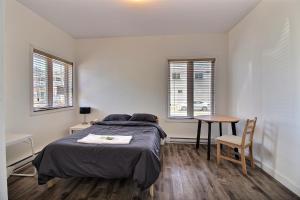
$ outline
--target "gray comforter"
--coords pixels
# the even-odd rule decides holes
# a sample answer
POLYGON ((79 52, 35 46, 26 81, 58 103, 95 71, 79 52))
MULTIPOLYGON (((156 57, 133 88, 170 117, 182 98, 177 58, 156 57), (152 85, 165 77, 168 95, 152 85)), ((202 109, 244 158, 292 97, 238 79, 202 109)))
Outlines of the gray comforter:
POLYGON ((125 121, 119 122, 99 122, 92 126, 75 134, 66 137, 56 141, 46 146, 38 155, 33 162, 38 172, 38 184, 44 184, 49 180, 55 177, 65 178, 70 177, 96 177, 108 179, 133 178, 141 189, 145 189, 152 185, 158 177, 160 172, 160 138, 166 137, 165 133, 156 123, 125 121), (107 144, 85 144, 79 143, 76 141, 91 133, 102 135, 132 135, 133 137, 130 143, 125 145, 107 144))

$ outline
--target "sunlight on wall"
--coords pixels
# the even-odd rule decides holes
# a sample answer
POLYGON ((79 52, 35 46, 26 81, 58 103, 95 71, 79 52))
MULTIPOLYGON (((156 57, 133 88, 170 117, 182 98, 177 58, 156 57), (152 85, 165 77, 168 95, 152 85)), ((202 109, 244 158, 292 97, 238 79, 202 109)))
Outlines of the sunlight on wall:
POLYGON ((236 108, 237 112, 241 112, 241 110, 240 109, 244 107, 240 104, 251 104, 251 98, 248 98, 248 95, 253 96, 254 91, 252 90, 254 89, 253 86, 253 65, 252 61, 249 61, 248 64, 247 69, 247 73, 243 75, 242 75, 241 79, 242 78, 244 82, 240 85, 242 85, 241 91, 238 97, 236 98, 238 99, 237 101, 236 108))
POLYGON ((292 99, 294 88, 292 90, 290 86, 294 85, 293 72, 293 66, 291 66, 290 45, 290 20, 287 18, 284 23, 278 39, 275 46, 262 52, 262 70, 263 74, 267 74, 267 76, 262 77, 262 86, 261 90, 262 96, 262 109, 264 124, 262 138, 261 152, 263 156, 261 156, 261 162, 266 162, 275 169, 277 164, 275 159, 277 155, 276 148, 277 150, 277 140, 281 138, 278 131, 278 125, 281 124, 284 129, 288 130, 282 138, 293 132, 294 127, 287 124, 287 119, 291 119, 293 107, 292 99))

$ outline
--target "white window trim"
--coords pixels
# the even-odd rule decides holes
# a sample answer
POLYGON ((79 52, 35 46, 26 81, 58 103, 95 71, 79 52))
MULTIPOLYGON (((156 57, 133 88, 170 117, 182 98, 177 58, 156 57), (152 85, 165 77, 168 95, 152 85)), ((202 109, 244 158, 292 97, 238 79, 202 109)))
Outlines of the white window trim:
POLYGON ((30 79, 30 96, 30 106, 29 104, 30 110, 30 116, 37 116, 41 115, 50 114, 61 112, 65 112, 74 110, 77 108, 77 104, 75 96, 76 96, 76 84, 75 80, 76 75, 75 64, 73 61, 73 69, 72 73, 73 73, 72 79, 73 85, 73 94, 72 98, 73 106, 69 107, 52 109, 40 111, 34 111, 33 106, 33 82, 33 57, 34 49, 38 49, 45 52, 49 52, 53 55, 57 55, 56 54, 51 52, 52 51, 44 50, 45 49, 38 47, 33 46, 35 45, 30 45, 30 47, 29 54, 30 52, 29 59, 30 57, 29 62, 30 71, 29 69, 30 75, 29 73, 30 79))
MULTIPOLYGON (((167 79, 167 110, 166 108, 167 114, 167 118, 165 121, 165 122, 170 123, 194 123, 195 121, 193 117, 178 117, 170 116, 170 105, 169 82, 169 77, 167 79)), ((213 96, 214 100, 213 111, 213 115, 216 111, 216 90, 216 58, 210 58, 192 59, 186 59, 182 58, 184 59, 167 59, 167 70, 168 76, 170 76, 170 69, 169 64, 170 60, 213 60, 214 64, 214 85, 214 91, 213 96)))

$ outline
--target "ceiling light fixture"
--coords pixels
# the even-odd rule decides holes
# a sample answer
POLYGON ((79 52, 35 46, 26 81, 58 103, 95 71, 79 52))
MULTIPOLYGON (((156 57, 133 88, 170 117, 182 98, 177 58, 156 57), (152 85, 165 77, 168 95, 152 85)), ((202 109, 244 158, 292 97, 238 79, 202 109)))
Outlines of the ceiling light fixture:
POLYGON ((128 2, 140 4, 149 2, 151 0, 128 0, 128 2))

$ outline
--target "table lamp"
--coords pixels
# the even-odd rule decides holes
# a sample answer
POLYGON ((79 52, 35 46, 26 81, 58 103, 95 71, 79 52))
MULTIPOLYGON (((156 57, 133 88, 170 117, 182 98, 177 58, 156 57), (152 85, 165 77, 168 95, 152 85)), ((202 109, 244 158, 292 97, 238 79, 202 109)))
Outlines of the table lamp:
POLYGON ((83 114, 84 116, 84 122, 83 120, 82 124, 88 124, 88 122, 86 120, 86 114, 90 114, 91 112, 91 107, 80 107, 80 114, 83 114))

